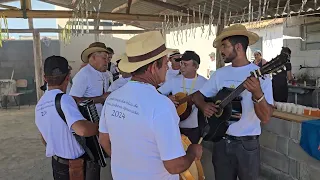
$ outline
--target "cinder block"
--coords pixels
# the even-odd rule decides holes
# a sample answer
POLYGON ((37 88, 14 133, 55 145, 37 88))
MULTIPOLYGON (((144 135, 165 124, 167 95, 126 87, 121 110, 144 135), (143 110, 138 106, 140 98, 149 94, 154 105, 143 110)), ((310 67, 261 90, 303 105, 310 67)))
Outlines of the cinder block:
POLYGON ((277 135, 272 133, 268 131, 262 130, 262 132, 259 139, 260 143, 261 146, 266 147, 270 149, 276 150, 277 136, 277 135))
POLYGON ((299 165, 298 161, 294 160, 295 159, 290 159, 289 170, 289 175, 295 178, 296 179, 298 179, 300 176, 300 172, 299 165))
MULTIPOLYGON (((300 162, 306 163, 311 166, 316 167, 318 167, 320 172, 320 161, 310 156, 303 150, 299 144, 294 142, 293 140, 289 140, 289 145, 288 150, 289 148, 289 154, 288 152, 289 157, 296 160, 300 162)), ((319 178, 320 180, 320 175, 319 178)))
POLYGON ((319 180, 320 178, 320 169, 319 169, 320 167, 315 167, 311 166, 307 163, 300 163, 300 175, 299 180, 319 180))
POLYGON ((285 173, 289 174, 289 158, 286 156, 282 154, 272 150, 262 147, 261 148, 261 153, 260 158, 261 156, 261 162, 285 173))
POLYGON ((263 129, 274 133, 282 136, 289 137, 290 137, 291 125, 291 121, 287 121, 282 119, 272 117, 274 118, 269 119, 271 120, 266 124, 262 125, 262 127, 263 129))
POLYGON ((276 180, 278 175, 281 173, 280 171, 274 168, 263 163, 261 163, 260 168, 260 175, 265 178, 268 179, 272 180, 276 180))
POLYGON ((288 155, 288 146, 289 138, 278 136, 277 138, 276 147, 276 151, 283 154, 288 155))
POLYGON ((260 175, 264 178, 268 179, 269 180, 295 180, 294 178, 289 175, 282 172, 272 167, 262 163, 260 166, 260 175))
POLYGON ((292 126, 290 134, 290 138, 294 139, 292 140, 300 141, 301 133, 301 123, 293 122, 292 121, 292 126))

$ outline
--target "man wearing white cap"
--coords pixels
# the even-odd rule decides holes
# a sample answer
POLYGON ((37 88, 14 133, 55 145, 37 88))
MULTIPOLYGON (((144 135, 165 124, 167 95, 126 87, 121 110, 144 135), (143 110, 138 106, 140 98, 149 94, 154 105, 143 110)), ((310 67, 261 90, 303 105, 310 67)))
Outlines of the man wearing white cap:
POLYGON ((213 46, 220 49, 221 55, 225 63, 231 63, 231 65, 220 68, 214 73, 207 82, 193 97, 195 103, 208 119, 210 126, 210 119, 217 111, 217 106, 213 104, 204 101, 204 96, 208 98, 215 96, 223 87, 234 88, 244 82, 243 87, 245 90, 240 94, 241 98, 242 114, 240 120, 234 122, 228 121, 220 126, 225 126, 226 131, 215 131, 214 134, 219 133, 220 138, 213 140, 215 142, 212 153, 212 160, 215 172, 215 180, 236 180, 237 178, 245 180, 257 180, 259 176, 260 156, 260 151, 259 136, 261 133, 261 123, 266 123, 269 121, 273 111, 273 98, 271 77, 265 77, 265 80, 254 77, 249 77, 252 71, 259 69, 257 65, 249 62, 246 56, 247 46, 256 43, 260 37, 256 34, 247 30, 243 25, 237 24, 224 29, 220 35, 216 37, 213 46))
POLYGON ((173 78, 174 77, 176 77, 180 72, 180 60, 182 55, 180 54, 179 50, 174 50, 169 56, 170 65, 166 75, 166 81, 167 81, 173 78))
POLYGON ((111 165, 112 175, 114 179, 126 180, 130 179, 141 180, 179 180, 179 174, 187 170, 196 158, 200 158, 202 154, 202 145, 192 144, 185 153, 182 143, 181 135, 179 129, 179 118, 176 112, 174 105, 170 99, 162 95, 156 90, 156 86, 164 81, 168 66, 168 62, 167 55, 170 51, 165 47, 165 42, 161 33, 157 31, 152 31, 137 35, 127 41, 126 48, 127 59, 122 59, 119 63, 119 69, 125 72, 132 74, 132 79, 122 87, 110 94, 106 100, 103 110, 99 126, 100 135, 99 136, 102 146, 111 157, 111 165))

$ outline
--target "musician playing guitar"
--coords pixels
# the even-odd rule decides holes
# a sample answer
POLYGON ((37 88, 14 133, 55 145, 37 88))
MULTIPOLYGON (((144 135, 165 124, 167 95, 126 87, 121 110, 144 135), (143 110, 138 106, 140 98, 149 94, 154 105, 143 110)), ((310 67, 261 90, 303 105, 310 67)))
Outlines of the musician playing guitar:
POLYGON ((221 34, 217 37, 213 43, 214 47, 219 48, 222 57, 225 63, 231 63, 231 65, 223 67, 217 70, 202 88, 194 94, 193 99, 195 103, 203 112, 205 116, 210 117, 217 113, 217 106, 212 103, 208 103, 204 101, 204 97, 210 97, 214 96, 224 87, 230 88, 239 86, 243 81, 245 90, 241 94, 242 115, 239 121, 230 124, 227 129, 226 133, 222 139, 214 143, 212 155, 212 161, 214 166, 215 176, 215 180, 236 180, 238 176, 240 180, 257 180, 259 175, 260 157, 259 135, 261 134, 261 130, 260 123, 268 123, 273 111, 272 103, 273 105, 272 83, 269 76, 265 76, 264 79, 251 76, 249 79, 250 73, 251 72, 260 68, 256 65, 249 62, 246 56, 247 46, 256 43, 259 39, 258 35, 252 32, 247 31, 243 25, 233 25, 223 30, 221 34))
POLYGON ((52 158, 53 179, 58 180, 84 180, 85 178, 88 180, 99 179, 100 174, 97 174, 96 166, 92 164, 84 150, 77 142, 72 132, 75 132, 77 135, 86 137, 93 136, 98 134, 98 124, 86 120, 79 111, 78 107, 74 99, 67 94, 63 94, 61 97, 61 108, 64 114, 65 120, 62 119, 55 106, 55 99, 58 94, 66 92, 67 86, 70 79, 70 71, 68 62, 65 58, 58 56, 51 56, 46 59, 44 65, 44 78, 48 85, 48 89, 41 98, 37 104, 35 110, 35 122, 41 134, 42 141, 46 148, 46 156, 52 158))
MULTIPOLYGON (((205 83, 208 80, 202 76, 197 74, 198 69, 200 64, 200 57, 193 51, 186 51, 178 61, 180 61, 181 66, 180 70, 181 74, 165 82, 158 90, 161 93, 165 95, 172 93, 169 97, 176 105, 180 104, 174 94, 181 92, 185 93, 189 95, 199 90, 205 83)), ((200 138, 200 131, 198 125, 198 110, 196 106, 191 104, 192 108, 189 116, 184 120, 180 121, 179 125, 181 133, 187 136, 192 143, 197 143, 200 138)), ((190 101, 187 103, 192 103, 192 99, 190 95, 190 101)))

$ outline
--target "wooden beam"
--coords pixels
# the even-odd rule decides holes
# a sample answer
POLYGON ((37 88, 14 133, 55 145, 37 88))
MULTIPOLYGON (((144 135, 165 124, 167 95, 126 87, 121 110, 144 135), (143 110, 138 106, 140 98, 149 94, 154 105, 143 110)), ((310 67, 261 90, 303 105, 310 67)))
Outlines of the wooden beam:
MULTIPOLYGON (((99 17, 99 19, 110 20, 122 20, 143 21, 148 21, 163 22, 164 18, 157 15, 148 15, 136 14, 132 14, 114 13, 100 12, 99 17)), ((28 18, 71 18, 73 13, 73 11, 56 10, 27 10, 26 13, 28 18)), ((23 18, 23 14, 22 11, 16 10, 0 10, 0 14, 8 18, 23 18)), ((91 12, 88 17, 88 19, 96 19, 97 17, 97 13, 93 11, 91 15, 91 12)))
MULTIPOLYGON (((216 69, 220 68, 225 66, 225 64, 220 52, 220 47, 216 48, 216 69)), ((216 30, 217 30, 216 33, 216 37, 221 34, 221 33, 225 26, 224 23, 224 21, 221 21, 221 23, 217 25, 216 30)))
MULTIPOLYGON (((164 22, 164 17, 162 16, 156 15, 134 14, 113 13, 105 12, 100 12, 99 15, 99 19, 103 20, 128 21, 143 21, 160 22, 164 22)), ((73 11, 58 10, 26 10, 26 14, 28 18, 71 18, 73 13, 73 11)), ((22 18, 24 17, 22 12, 18 10, 0 10, 0 14, 8 18, 22 18)), ((98 13, 94 12, 93 12, 89 14, 88 19, 97 19, 97 18, 98 13)), ((179 16, 171 16, 169 20, 171 22, 172 22, 174 17, 176 23, 178 20, 179 16)), ((187 18, 186 17, 182 18, 181 22, 185 23, 187 22, 187 18)), ((194 23, 199 23, 199 19, 196 18, 196 22, 194 23)), ((207 23, 208 21, 209 20, 205 18, 207 23)))
MULTIPOLYGON (((59 33, 63 31, 63 29, 45 28, 38 28, 36 29, 8 29, 9 33, 33 33, 35 30, 35 32, 50 33, 59 33)), ((89 34, 95 34, 99 33, 108 34, 137 34, 149 31, 150 30, 89 30, 89 34)), ((4 30, 3 28, 0 32, 6 32, 5 28, 4 30)), ((76 29, 75 29, 71 29, 71 31, 80 31, 76 29)))
POLYGON ((33 48, 34 60, 35 72, 36 88, 37 96, 37 100, 39 100, 43 94, 43 91, 38 88, 42 86, 44 82, 43 77, 43 65, 42 61, 41 44, 40 33, 38 32, 34 32, 33 35, 33 48))
POLYGON ((132 0, 128 0, 127 5, 126 14, 129 14, 130 13, 131 3, 132 5, 132 0))
MULTIPOLYGON (((115 8, 110 12, 114 13, 118 13, 122 11, 123 10, 127 9, 128 7, 128 3, 125 3, 115 8)), ((132 0, 131 5, 135 4, 141 0, 132 0)))
MULTIPOLYGON (((97 19, 93 22, 95 22, 94 30, 99 30, 100 24, 100 19, 97 19)), ((99 33, 95 33, 95 41, 98 42, 99 40, 99 33)))
POLYGON ((0 5, 1 9, 2 8, 14 10, 19 10, 19 8, 12 6, 1 4, 0 5))

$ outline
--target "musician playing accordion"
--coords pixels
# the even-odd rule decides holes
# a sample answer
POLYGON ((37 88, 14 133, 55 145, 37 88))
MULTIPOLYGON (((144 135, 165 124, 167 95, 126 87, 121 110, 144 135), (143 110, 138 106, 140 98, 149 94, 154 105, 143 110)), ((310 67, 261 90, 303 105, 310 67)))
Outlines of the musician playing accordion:
POLYGON ((73 133, 77 135, 87 137, 95 135, 98 133, 98 124, 96 124, 86 120, 79 111, 78 107, 74 99, 70 95, 65 94, 70 77, 70 71, 68 61, 64 58, 60 56, 51 56, 46 59, 44 65, 44 76, 45 80, 48 84, 48 89, 41 98, 37 104, 35 110, 35 122, 41 134, 42 141, 46 147, 46 156, 52 158, 53 179, 66 180, 84 180, 86 175, 86 179, 100 179, 100 172, 96 170, 99 166, 92 163, 87 157, 87 155, 82 147, 78 143, 73 133), (61 98, 59 102, 61 109, 62 117, 57 109, 57 97, 61 98))

